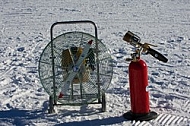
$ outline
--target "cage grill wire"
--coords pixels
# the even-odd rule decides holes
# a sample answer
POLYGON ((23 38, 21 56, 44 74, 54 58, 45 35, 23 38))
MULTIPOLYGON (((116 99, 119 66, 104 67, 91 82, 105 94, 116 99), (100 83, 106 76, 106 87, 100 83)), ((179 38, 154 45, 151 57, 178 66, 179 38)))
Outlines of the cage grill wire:
POLYGON ((53 39, 45 48, 42 53, 40 57, 39 66, 39 74, 41 82, 45 90, 49 95, 53 95, 54 92, 53 87, 52 60, 54 57, 55 87, 56 95, 58 96, 65 82, 64 82, 68 75, 72 70, 73 64, 75 64, 88 41, 93 39, 93 42, 91 46, 87 56, 80 67, 79 71, 73 80, 69 88, 69 94, 64 95, 62 98, 57 98, 57 101, 64 104, 91 103, 99 98, 98 91, 105 92, 109 86, 111 81, 113 72, 112 61, 111 56, 109 51, 102 42, 98 39, 98 51, 96 47, 96 42, 95 37, 89 34, 82 32, 74 31, 76 32, 68 32, 61 35, 53 39), (100 86, 98 86, 97 81, 97 74, 99 74, 100 80, 100 86), (53 58, 51 51, 51 45, 53 45, 53 58), (97 70, 97 62, 99 65, 99 73, 97 70), (98 53, 99 62, 97 61, 97 50, 98 53))

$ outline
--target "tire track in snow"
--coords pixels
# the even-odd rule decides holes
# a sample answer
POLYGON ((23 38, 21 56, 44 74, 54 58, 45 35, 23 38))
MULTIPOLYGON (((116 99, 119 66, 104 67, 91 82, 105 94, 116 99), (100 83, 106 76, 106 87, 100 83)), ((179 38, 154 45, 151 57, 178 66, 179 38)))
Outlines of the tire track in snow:
POLYGON ((188 100, 183 104, 182 105, 181 109, 186 112, 189 113, 190 113, 190 101, 188 100))
MULTIPOLYGON (((9 68, 5 71, 0 74, 0 80, 4 79, 4 76, 10 72, 15 66, 9 66, 9 68)), ((10 64, 12 64, 14 62, 12 61, 10 64)))
POLYGON ((187 121, 190 121, 190 119, 188 118, 178 116, 174 115, 166 114, 160 114, 154 121, 153 119, 154 124, 157 124, 158 123, 164 126, 173 125, 181 125, 179 124, 183 123, 187 121))
POLYGON ((138 121, 137 122, 133 121, 132 126, 151 126, 151 124, 149 122, 145 121, 142 122, 138 121))

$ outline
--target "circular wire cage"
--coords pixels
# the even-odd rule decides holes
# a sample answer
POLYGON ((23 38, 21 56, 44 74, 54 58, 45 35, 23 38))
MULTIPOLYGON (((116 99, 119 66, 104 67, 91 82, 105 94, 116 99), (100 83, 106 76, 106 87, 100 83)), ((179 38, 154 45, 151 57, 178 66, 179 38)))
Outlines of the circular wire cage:
POLYGON ((70 32, 64 33, 60 35, 55 38, 50 42, 48 44, 44 49, 40 57, 39 66, 39 74, 40 80, 46 92, 51 96, 56 96, 56 101, 57 101, 63 104, 82 104, 91 103, 101 97, 101 94, 105 92, 109 86, 112 78, 113 70, 112 59, 109 51, 103 43, 99 40, 98 40, 93 36, 87 33, 75 31, 76 32, 70 32), (94 40, 93 41, 89 50, 87 56, 82 63, 77 74, 74 78, 69 88, 68 92, 64 92, 64 96, 60 98, 58 97, 63 86, 66 83, 65 80, 70 72, 72 72, 73 65, 79 57, 85 46, 90 40, 94 40), (53 62, 52 57, 54 60, 53 62))

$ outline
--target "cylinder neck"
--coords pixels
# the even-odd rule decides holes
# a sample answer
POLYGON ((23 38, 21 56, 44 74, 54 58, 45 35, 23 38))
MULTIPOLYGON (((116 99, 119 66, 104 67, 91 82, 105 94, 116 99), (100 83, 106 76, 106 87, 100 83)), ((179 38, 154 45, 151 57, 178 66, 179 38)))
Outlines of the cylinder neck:
POLYGON ((138 50, 136 50, 136 52, 132 54, 131 55, 133 63, 134 62, 138 62, 140 59, 140 51, 138 50))

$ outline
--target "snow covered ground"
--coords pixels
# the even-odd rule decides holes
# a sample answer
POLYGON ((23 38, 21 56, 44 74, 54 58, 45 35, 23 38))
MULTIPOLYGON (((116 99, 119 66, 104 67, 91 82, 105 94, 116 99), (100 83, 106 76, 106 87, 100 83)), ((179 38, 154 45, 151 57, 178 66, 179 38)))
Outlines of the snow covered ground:
MULTIPOLYGON (((182 126, 190 125, 190 39, 190 0, 126 0, 98 0, 94 1, 86 0, 20 0, 13 1, 9 0, 1 0, 0 5, 0 18, 1 22, 0 29, 0 118, 0 125, 4 126, 19 125, 17 126, 27 125, 31 126, 64 125, 93 125, 112 125, 117 126, 124 125, 145 126, 166 125, 178 125, 182 126), (111 50, 111 54, 114 60, 114 72, 112 81, 110 86, 106 93, 107 101, 107 112, 101 113, 98 105, 86 105, 73 107, 69 106, 56 107, 56 113, 52 114, 47 114, 48 104, 48 95, 43 89, 38 76, 38 63, 40 55, 45 46, 50 42, 50 27, 54 22, 61 21, 86 20, 86 19, 94 21, 98 27, 98 34, 103 43, 111 50), (125 120, 121 115, 130 110, 129 81, 128 80, 128 68, 129 62, 125 61, 132 51, 132 46, 122 40, 124 34, 129 30, 140 36, 143 42, 149 42, 158 46, 154 48, 163 54, 169 59, 168 63, 163 63, 148 55, 140 56, 147 62, 149 73, 150 109, 160 114, 157 119, 146 122, 139 122, 125 120)), ((85 32, 91 32, 90 29, 73 25, 75 26, 67 26, 58 30, 57 34, 75 30, 81 30, 85 32)))

